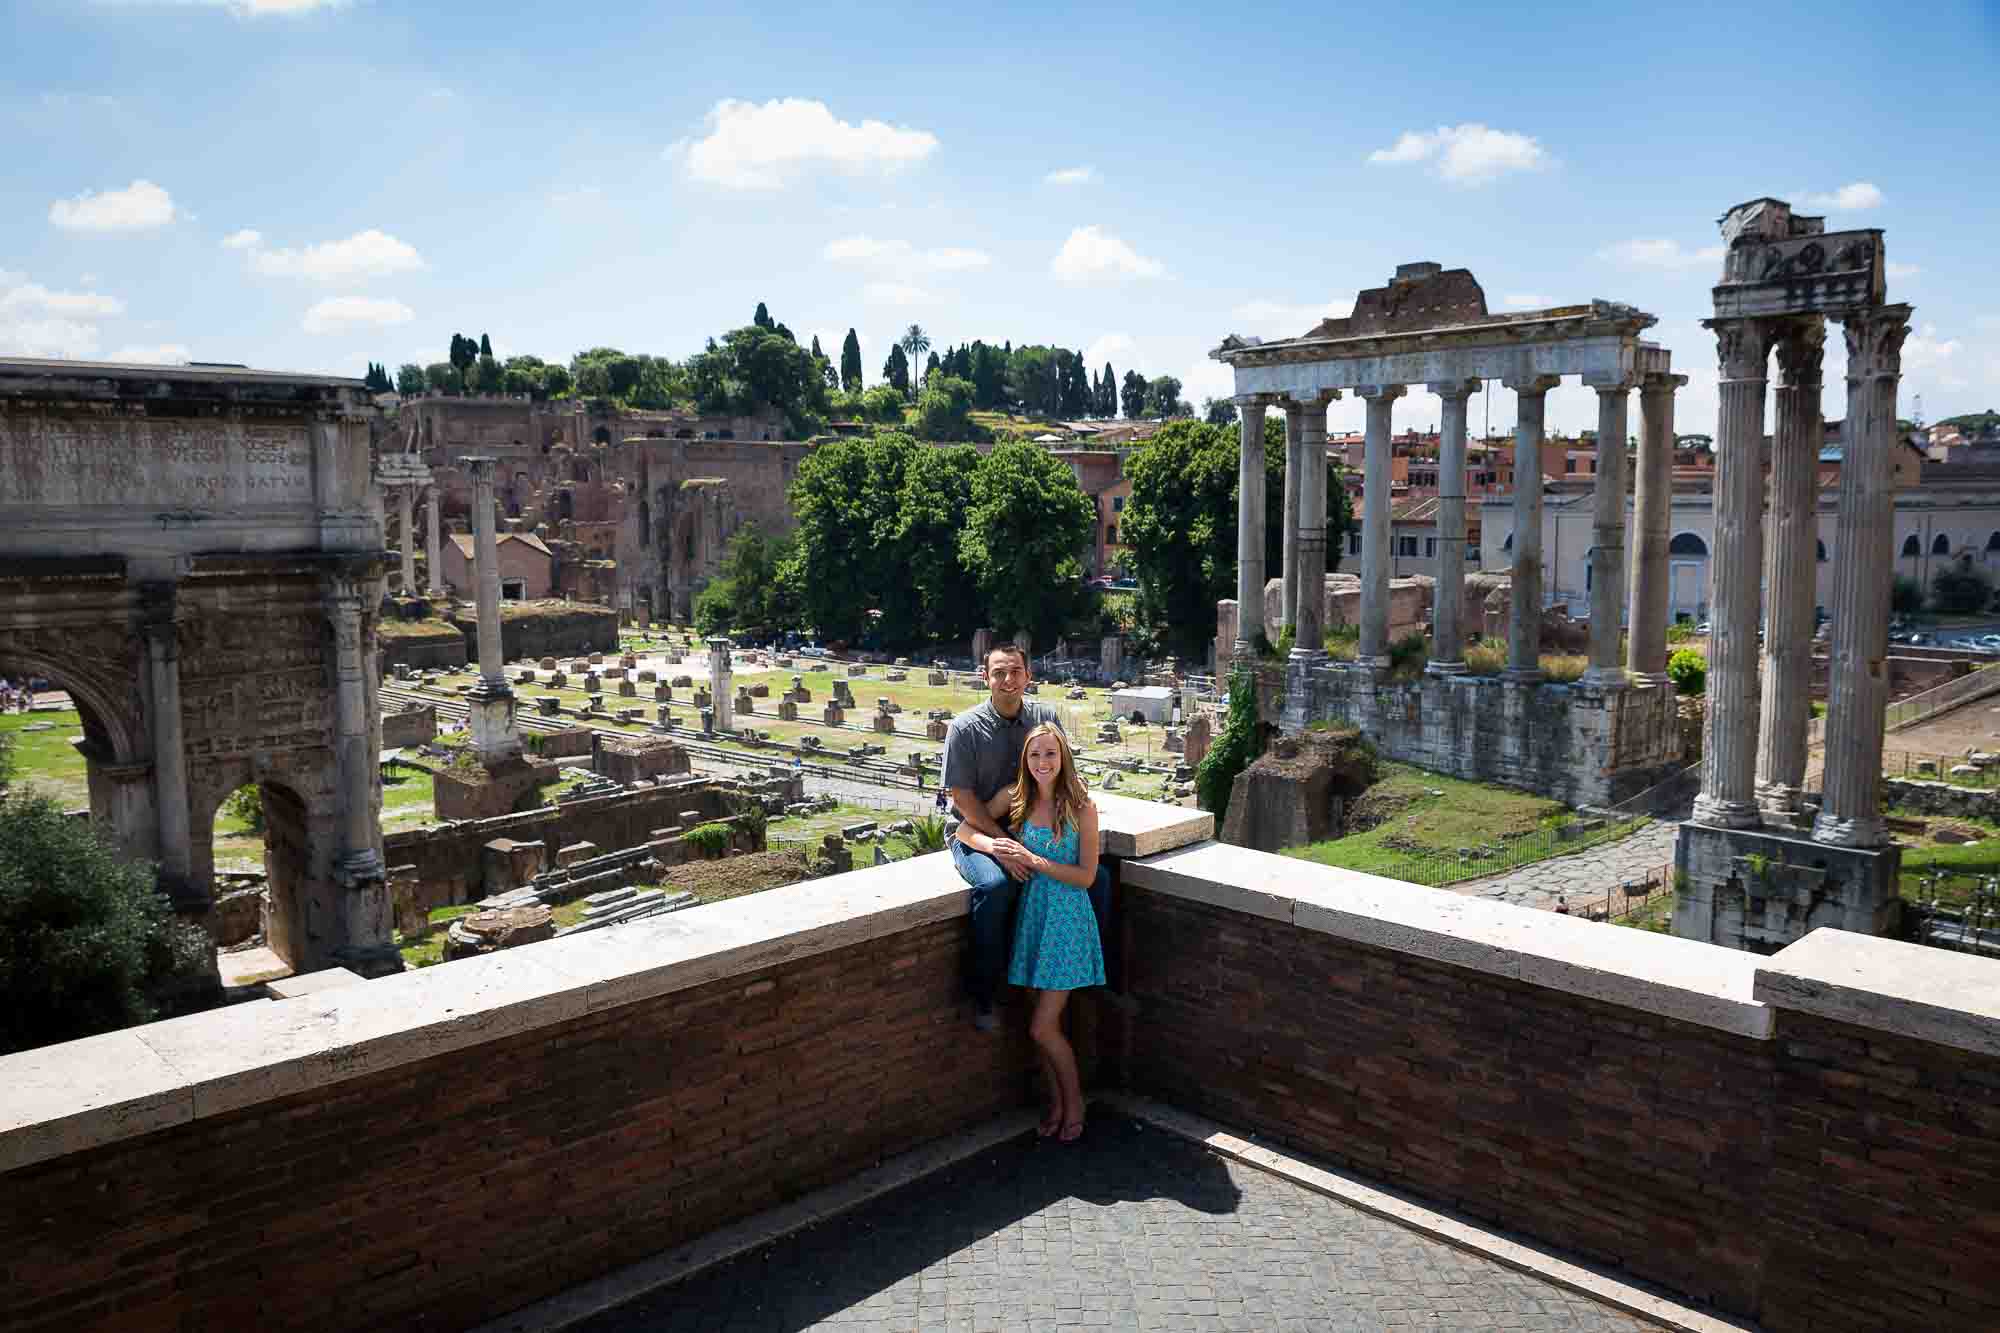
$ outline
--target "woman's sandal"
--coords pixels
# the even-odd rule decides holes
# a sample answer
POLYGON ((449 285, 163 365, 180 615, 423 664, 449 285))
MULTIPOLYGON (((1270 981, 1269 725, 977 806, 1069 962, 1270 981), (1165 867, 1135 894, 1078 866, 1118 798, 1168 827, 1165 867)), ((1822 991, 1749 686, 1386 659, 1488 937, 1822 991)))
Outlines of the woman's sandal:
POLYGON ((1079 1119, 1074 1121, 1067 1121, 1062 1124, 1058 1138, 1061 1143, 1073 1143, 1080 1139, 1084 1132, 1085 1125, 1083 1120, 1079 1119))
POLYGON ((1045 1115, 1039 1123, 1037 1129, 1038 1137, 1046 1139, 1055 1136, 1062 1125, 1061 1113, 1059 1108, 1055 1108, 1045 1115))

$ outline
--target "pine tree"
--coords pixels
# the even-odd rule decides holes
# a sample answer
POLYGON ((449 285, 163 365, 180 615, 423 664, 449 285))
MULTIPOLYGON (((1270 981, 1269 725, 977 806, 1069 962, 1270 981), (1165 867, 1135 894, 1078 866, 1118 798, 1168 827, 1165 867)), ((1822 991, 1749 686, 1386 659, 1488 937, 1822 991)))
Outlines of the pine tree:
POLYGON ((753 316, 753 324, 759 328, 771 329, 775 327, 774 322, 767 309, 766 304, 760 301, 757 306, 753 316))
POLYGON ((1104 368, 1097 399, 1097 415, 1108 418, 1116 417, 1118 413, 1118 384, 1112 365, 1107 361, 1104 368))
POLYGON ((840 366, 840 388, 849 393, 859 393, 864 387, 863 365, 856 331, 850 326, 843 344, 840 366))

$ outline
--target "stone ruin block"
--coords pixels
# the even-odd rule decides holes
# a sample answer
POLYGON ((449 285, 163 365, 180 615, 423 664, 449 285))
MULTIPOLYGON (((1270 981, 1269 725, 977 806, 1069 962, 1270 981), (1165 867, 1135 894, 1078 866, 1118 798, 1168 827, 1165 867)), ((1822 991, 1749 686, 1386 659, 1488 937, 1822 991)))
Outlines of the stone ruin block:
POLYGON ((681 665, 684 661, 684 654, 677 652, 667 654, 665 660, 668 665, 681 665))
POLYGON ((599 853, 596 845, 588 841, 581 841, 561 847, 557 853, 555 863, 557 867, 566 867, 580 861, 592 859, 599 853))
POLYGON ((659 706, 656 712, 656 726, 663 729, 671 729, 674 725, 674 717, 670 709, 665 706, 659 706))
POLYGON ((928 684, 933 687, 948 686, 949 682, 949 673, 942 670, 931 670, 928 674, 928 684))
POLYGON ((1178 728, 1169 727, 1166 732, 1163 744, 1164 750, 1169 753, 1182 753, 1184 749, 1184 742, 1182 734, 1178 728))
POLYGON ((1198 765, 1205 756, 1211 743, 1211 724, 1207 714, 1199 714, 1185 726, 1183 741, 1183 761, 1190 766, 1198 765))
POLYGON ((836 702, 829 702, 823 709, 822 720, 825 725, 832 726, 844 723, 844 709, 836 702))
POLYGON ((713 707, 713 698, 709 689, 705 686, 696 689, 693 698, 694 706, 699 709, 708 709, 713 707))
POLYGON ((1073 687, 1068 691, 1067 698, 1073 701, 1079 700, 1083 700, 1087 697, 1086 692, 1082 687, 1073 687))
POLYGON ((906 682, 909 674, 905 671, 892 671, 886 674, 886 681, 890 683, 906 682))
POLYGON ((851 678, 864 676, 866 672, 866 664, 854 663, 846 666, 846 675, 851 678))
POLYGON ((540 659, 539 664, 540 669, 544 671, 553 671, 557 669, 557 665, 556 660, 552 657, 545 657, 540 659))
POLYGON ((682 674, 674 677, 670 682, 673 687, 680 688, 690 688, 694 684, 691 675, 682 674))
POLYGON ((580 675, 586 673, 590 670, 590 663, 584 658, 575 658, 568 663, 565 669, 570 673, 580 675))
POLYGON ((536 678, 533 670, 523 669, 518 672, 516 676, 516 683, 525 685, 534 683, 536 678))
POLYGON ((617 693, 621 697, 636 697, 638 692, 636 682, 629 679, 619 680, 617 693))
POLYGON ((894 716, 885 712, 878 712, 873 719, 873 729, 879 733, 894 734, 896 729, 894 716))
POLYGON ((779 703, 777 713, 779 720, 786 721, 796 721, 798 717, 798 704, 790 698, 786 698, 779 703))
POLYGON ((739 689, 733 705, 735 711, 746 715, 754 715, 755 711, 753 697, 748 691, 739 689))
POLYGON ((813 662, 809 668, 809 672, 827 672, 831 669, 828 664, 824 662, 813 662))
POLYGON ((753 697, 762 698, 768 698, 770 694, 770 688, 767 682, 758 682, 748 686, 747 693, 753 697))
POLYGON ((654 699, 659 702, 667 702, 672 700, 672 688, 663 682, 655 685, 653 692, 654 699))
POLYGON ((641 721, 643 716, 642 708, 636 707, 618 709, 616 715, 621 723, 632 723, 641 721))
POLYGON ((699 712, 702 730, 706 734, 713 734, 715 729, 715 718, 713 709, 708 707, 702 707, 699 712))
POLYGON ((601 713, 605 711, 603 696, 600 692, 593 692, 587 695, 586 712, 601 713))
POLYGON ((926 723, 926 738, 933 741, 942 741, 946 739, 948 731, 948 724, 936 719, 932 719, 926 723))
POLYGON ((550 717, 559 716, 561 701, 559 697, 551 695, 544 695, 537 698, 537 711, 540 716, 550 717))
POLYGON ((873 821, 865 821, 842 827, 840 831, 841 836, 844 840, 851 841, 858 840, 874 833, 877 828, 877 823, 873 821))
POLYGON ((636 679, 643 683, 651 683, 656 682, 659 678, 658 673, 654 670, 650 668, 638 671, 636 679))
POLYGON ((595 692, 602 689, 602 676, 595 672, 588 672, 583 678, 582 688, 587 692, 595 692))
POLYGON ((794 665, 794 659, 789 656, 779 656, 774 659, 774 665, 781 669, 790 670, 794 665))
POLYGON ((808 735, 801 738, 799 742, 799 748, 803 751, 817 751, 823 748, 823 743, 820 737, 808 735))
POLYGON ((846 680, 837 678, 834 682, 832 701, 843 708, 850 708, 856 706, 854 696, 851 689, 846 680))
POLYGON ((607 668, 601 673, 604 679, 615 681, 625 679, 626 673, 624 667, 613 666, 607 668))
POLYGON ((1099 744, 1117 744, 1123 739, 1120 730, 1116 724, 1107 722, 1099 725, 1096 739, 1099 744))
POLYGON ((567 684, 567 678, 563 672, 557 671, 551 674, 547 683, 550 688, 555 689, 565 688, 567 684))
POLYGON ((604 660, 604 655, 600 652, 594 652, 588 655, 588 661, 591 666, 598 666, 602 664, 604 660))
POLYGON ((627 653, 621 656, 619 663, 621 668, 630 670, 638 668, 638 659, 635 654, 627 653))

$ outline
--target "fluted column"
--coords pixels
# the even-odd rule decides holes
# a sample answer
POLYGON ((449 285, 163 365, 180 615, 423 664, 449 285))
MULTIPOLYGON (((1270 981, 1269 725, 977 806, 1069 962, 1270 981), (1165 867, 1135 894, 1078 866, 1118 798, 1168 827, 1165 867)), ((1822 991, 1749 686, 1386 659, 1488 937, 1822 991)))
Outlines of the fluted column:
POLYGON ((1478 379, 1429 384, 1428 388, 1442 399, 1438 510, 1436 522, 1437 569, 1434 593, 1432 651, 1426 670, 1437 675, 1463 673, 1463 618, 1466 529, 1465 512, 1466 435, 1468 399, 1482 387, 1478 379))
POLYGON ((1600 689, 1623 688, 1627 683, 1620 653, 1621 624, 1627 592, 1624 553, 1626 521, 1626 470, 1630 381, 1622 377, 1612 381, 1588 380, 1598 395, 1598 427, 1593 502, 1593 548, 1589 556, 1591 576, 1588 666, 1583 682, 1600 689))
POLYGON ((1667 686, 1666 627, 1674 433, 1674 393, 1688 382, 1686 375, 1648 374, 1640 387, 1641 431, 1633 493, 1633 524, 1635 532, 1628 620, 1628 668, 1635 683, 1667 686))
POLYGON ((1241 661, 1254 657, 1256 640, 1263 626, 1265 475, 1263 428, 1266 400, 1261 397, 1238 398, 1240 417, 1237 598, 1240 607, 1233 655, 1241 661))
POLYGON ((477 639, 480 679, 467 694, 473 749, 490 766, 520 753, 521 743, 516 726, 514 694, 505 679, 500 622, 500 593, 494 506, 494 460, 490 457, 464 457, 459 460, 473 480, 472 509, 477 619, 477 639))
POLYGON ((192 834, 178 657, 177 584, 168 579, 140 584, 141 621, 147 656, 148 731, 153 753, 154 802, 157 813, 159 876, 170 897, 177 903, 191 906, 202 896, 192 883, 192 834))
POLYGON ((1876 847, 1889 841, 1880 810, 1881 761, 1887 680, 1884 668, 1893 550, 1893 460, 1901 349, 1909 330, 1910 306, 1897 304, 1848 318, 1844 325, 1847 354, 1847 397, 1837 523, 1829 709, 1826 721, 1827 755, 1823 805, 1812 832, 1815 840, 1843 846, 1876 847))
POLYGON ((1522 683, 1535 683, 1545 678, 1540 665, 1540 629, 1543 605, 1541 448, 1544 432, 1546 393, 1560 383, 1559 375, 1503 380, 1518 395, 1514 477, 1514 518, 1509 635, 1509 663, 1503 678, 1522 683))
POLYGON ((1718 429, 1715 437, 1714 524, 1711 569, 1711 612, 1703 780, 1692 814, 1697 822, 1728 827, 1754 827, 1761 819, 1755 797, 1755 766, 1759 711, 1757 635, 1760 623, 1763 497, 1763 422, 1772 324, 1760 319, 1711 319, 1703 322, 1717 334, 1720 364, 1718 429))
POLYGON ((441 549, 441 511, 439 489, 435 483, 427 488, 426 503, 426 548, 427 570, 426 580, 428 593, 435 596, 443 593, 441 549))
POLYGON ((1280 607, 1279 629, 1296 625, 1299 602, 1299 545, 1301 518, 1302 431, 1306 410, 1303 404, 1288 400, 1285 405, 1286 427, 1286 458, 1284 475, 1282 565, 1283 588, 1280 607))
POLYGON ((1389 665, 1388 638, 1391 554, 1391 501, 1392 404, 1406 392, 1403 385, 1359 386, 1354 392, 1366 401, 1360 627, 1357 663, 1379 669, 1389 665))
POLYGON ((358 568, 329 575, 322 584, 323 603, 334 632, 335 723, 341 845, 336 872, 346 883, 384 878, 384 865, 380 845, 378 803, 374 783, 378 760, 368 704, 367 667, 363 644, 364 616, 374 594, 380 594, 380 583, 358 568))
POLYGON ((1326 459, 1325 455, 1327 396, 1316 395, 1300 404, 1297 460, 1287 469, 1298 473, 1297 580, 1292 659, 1313 662, 1324 659, 1324 617, 1327 523, 1326 459))
POLYGON ((1817 565, 1817 463, 1823 435, 1821 403, 1824 321, 1816 317, 1789 322, 1780 332, 1777 349, 1780 377, 1777 391, 1766 552, 1767 584, 1756 791, 1758 802, 1767 813, 1787 822, 1798 812, 1805 773, 1810 706, 1809 697, 1817 565))
POLYGON ((401 577, 400 596, 409 597, 416 595, 414 515, 414 488, 409 485, 397 486, 400 545, 401 577))

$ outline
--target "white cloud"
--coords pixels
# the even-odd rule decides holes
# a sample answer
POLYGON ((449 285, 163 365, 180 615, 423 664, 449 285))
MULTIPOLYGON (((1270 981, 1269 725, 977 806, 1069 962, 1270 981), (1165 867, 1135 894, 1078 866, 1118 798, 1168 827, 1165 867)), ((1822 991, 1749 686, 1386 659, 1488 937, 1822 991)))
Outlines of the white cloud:
POLYGON ((1165 272, 1158 261, 1140 255, 1126 242, 1095 225, 1074 228, 1051 263, 1051 273, 1064 282, 1082 282, 1159 277, 1165 272))
POLYGON ((145 230, 166 225, 176 217, 176 208, 167 190, 149 181, 140 178, 124 189, 98 193, 87 190, 71 199, 60 199, 51 204, 48 215, 52 225, 69 230, 109 232, 145 230))
POLYGON ((221 244, 226 249, 254 249, 260 246, 262 241, 262 234, 255 229, 244 228, 231 233, 222 239, 221 244))
POLYGON ((1692 250, 1683 249, 1678 240, 1650 238, 1628 240, 1605 247, 1598 252, 1599 257, 1631 267, 1656 268, 1670 270, 1719 265, 1725 256, 1725 247, 1718 245, 1692 250))
POLYGON ((1536 309, 1550 307, 1555 303, 1547 296, 1535 293, 1514 293, 1503 296, 1503 304, 1512 309, 1536 309))
POLYGON ((149 345, 128 344, 119 348, 108 359, 115 362, 140 364, 185 365, 191 360, 191 350, 185 345, 174 343, 149 345))
POLYGON ((1958 371, 1961 343, 1956 339, 1939 339, 1934 324, 1925 324, 1906 339, 1902 352, 1901 364, 1905 376, 1920 375, 1943 387, 1956 388, 1965 386, 1967 381, 1958 371))
POLYGON ((0 354, 61 359, 96 359, 99 333, 95 325, 81 321, 64 319, 13 319, 0 314, 0 354))
POLYGON ((1899 278, 1915 277, 1923 271, 1920 265, 1899 263, 1891 261, 1885 265, 1887 276, 1899 278))
POLYGON ((415 314, 406 304, 390 299, 349 296, 322 300, 308 309, 302 321, 301 329, 310 334, 340 333, 356 327, 384 327, 410 322, 415 314))
POLYGON ((1471 122, 1425 132, 1405 131, 1391 147, 1370 152, 1367 161, 1378 164, 1434 162, 1433 173, 1449 183, 1466 186, 1484 184, 1510 172, 1541 170, 1555 163, 1536 138, 1471 122))
POLYGON ((1095 375, 1106 363, 1123 360, 1130 363, 1136 346, 1134 341, 1129 335, 1122 333, 1111 333, 1099 337, 1084 350, 1084 364, 1095 375))
POLYGON ((992 262, 990 256, 979 250, 960 247, 938 247, 920 249, 907 240, 874 238, 863 233, 830 241, 821 254, 828 261, 891 269, 902 272, 949 272, 985 268, 992 262))
POLYGON ((1095 168, 1087 165, 1059 169, 1050 172, 1044 178, 1044 183, 1057 186, 1077 186, 1097 183, 1099 178, 1095 168))
POLYGON ((1831 192, 1807 194, 1802 201, 1804 207, 1843 212, 1865 211, 1880 206, 1884 200, 1883 192, 1872 183, 1857 182, 1842 186, 1831 192))
POLYGON ((303 249, 264 250, 258 242, 247 245, 251 270, 263 275, 301 277, 321 281, 340 281, 359 276, 378 276, 421 269, 426 265, 414 247, 373 227, 343 239, 308 246, 303 249))
POLYGON ((22 275, 0 273, 0 313, 18 315, 35 314, 73 319, 85 319, 119 315, 124 312, 124 304, 116 298, 92 292, 72 292, 54 291, 40 284, 27 282, 22 275))
POLYGON ((856 124, 838 119, 822 101, 785 97, 760 104, 732 99, 720 100, 706 118, 707 133, 698 139, 679 141, 667 150, 668 157, 680 160, 691 179, 729 189, 777 189, 815 168, 829 168, 852 174, 890 174, 926 160, 937 148, 940 140, 930 132, 870 119, 856 124))
POLYGON ((865 283, 862 292, 862 299, 866 304, 904 307, 924 305, 932 302, 936 299, 932 293, 910 284, 887 281, 865 283))
POLYGON ((92 359, 98 355, 99 331, 92 318, 123 312, 122 303, 88 294, 53 292, 39 284, 29 282, 25 274, 0 270, 0 354, 69 359, 92 359))
POLYGON ((1207 398, 1230 398, 1234 393, 1234 380, 1232 368, 1204 356, 1189 366, 1182 376, 1182 398, 1199 409, 1207 398))

